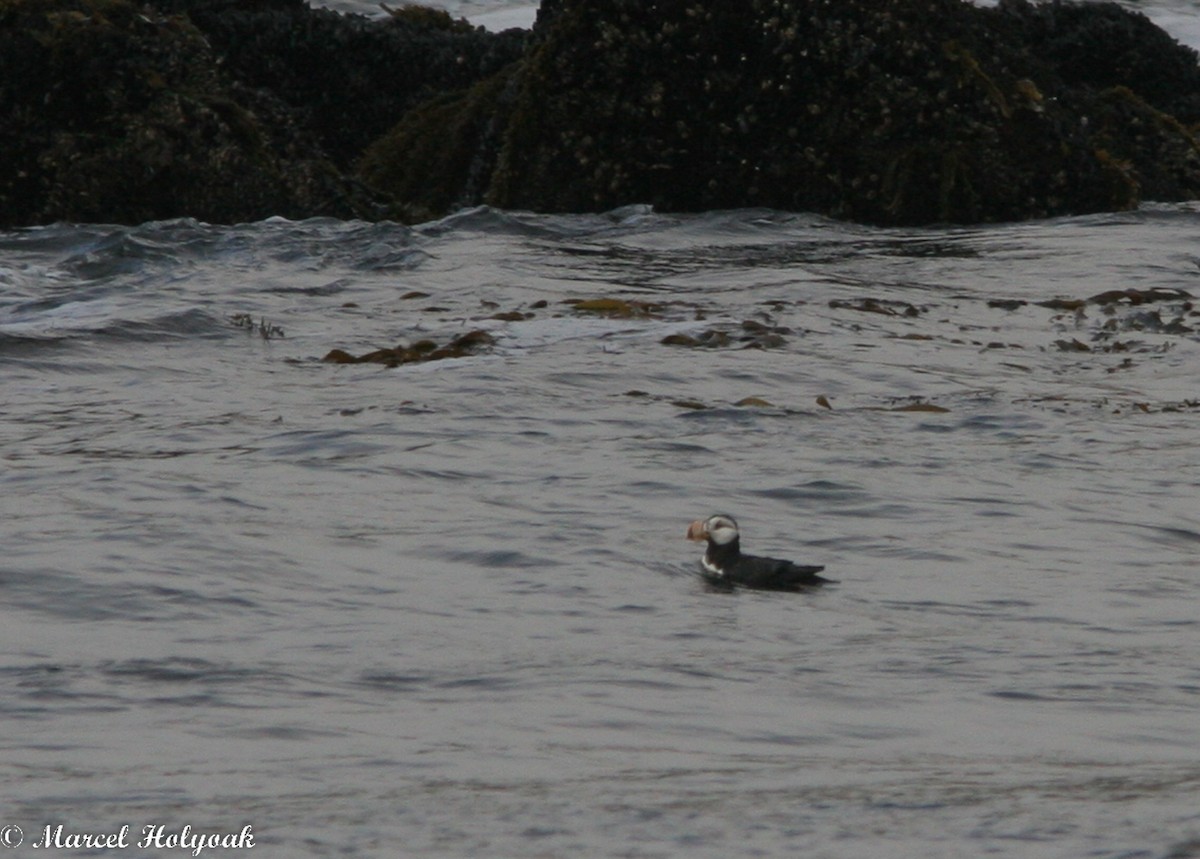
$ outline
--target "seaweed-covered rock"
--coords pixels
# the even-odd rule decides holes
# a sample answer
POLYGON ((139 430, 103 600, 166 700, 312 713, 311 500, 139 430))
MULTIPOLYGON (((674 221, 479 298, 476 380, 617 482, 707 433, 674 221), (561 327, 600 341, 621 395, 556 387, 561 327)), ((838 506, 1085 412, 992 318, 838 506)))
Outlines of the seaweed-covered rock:
POLYGON ((178 216, 225 222, 284 216, 384 217, 409 215, 370 191, 348 171, 369 143, 413 106, 437 94, 459 90, 502 69, 521 54, 528 33, 492 34, 430 9, 405 7, 380 20, 310 8, 301 0, 261 0, 252 4, 223 0, 0 0, 0 163, 0 227, 63 220, 136 222, 178 216))
POLYGON ((495 167, 501 130, 511 98, 513 65, 472 88, 436 98, 413 110, 388 133, 368 147, 358 164, 358 173, 369 186, 384 189, 400 202, 409 220, 430 220, 479 200, 485 192, 495 167))
POLYGON ((1109 181, 1130 189, 1137 199, 1164 201, 1190 199, 1200 195, 1200 151, 1195 130, 1200 121, 1200 65, 1196 51, 1180 44, 1143 16, 1111 3, 1030 3, 1025 0, 1003 0, 994 14, 1018 29, 1019 39, 1031 54, 1048 63, 1064 83, 1062 97, 1087 127, 1088 142, 1096 159, 1106 166, 1109 181))
POLYGON ((814 210, 842 218, 881 223, 979 222, 1128 208, 1147 198, 1178 199, 1200 196, 1200 171, 1193 134, 1169 112, 1189 113, 1199 93, 1195 56, 1140 16, 1110 5, 1072 7, 1070 14, 1007 1, 1001 9, 984 9, 960 0, 659 0, 545 0, 535 30, 538 40, 505 88, 480 84, 471 94, 440 103, 437 116, 416 110, 366 160, 383 188, 405 194, 418 183, 439 189, 440 199, 546 211, 602 210, 638 201, 673 211, 752 206, 814 210), (495 164, 473 198, 463 164, 495 164), (1096 82, 1087 65, 1119 47, 1121 59, 1096 82), (432 138, 454 142, 456 157, 414 143, 432 138))
POLYGON ((126 0, 6 0, 0 3, 0 152, 0 225, 25 224, 62 220, 136 222, 185 215, 222 223, 277 215, 300 217, 319 213, 347 217, 369 210, 369 199, 322 156, 318 144, 292 123, 286 111, 264 94, 240 88, 220 75, 207 41, 186 18, 161 15, 126 0))
POLYGON ((526 31, 488 32, 438 10, 417 6, 401 6, 380 20, 309 7, 304 0, 150 0, 156 8, 186 16, 206 35, 226 74, 247 86, 268 91, 295 112, 302 125, 317 136, 324 150, 341 168, 352 165, 370 143, 388 131, 408 110, 429 99, 460 90, 499 71, 522 56, 528 36, 526 31))
POLYGON ((1026 0, 1002 0, 994 15, 1015 28, 1027 51, 1049 64, 1068 86, 1099 90, 1115 87, 1131 87, 1149 105, 1190 125, 1200 122, 1200 67, 1196 50, 1180 44, 1145 17, 1112 3, 1031 3, 1026 0))
POLYGON ((474 203, 549 211, 593 211, 639 202, 674 211, 766 205, 876 223, 979 222, 1129 208, 1146 199, 1174 200, 1200 197, 1200 73, 1195 52, 1180 46, 1143 17, 1111 4, 1003 2, 993 9, 948 0, 543 0, 534 30, 493 34, 431 9, 405 6, 378 20, 310 8, 300 0, 0 0, 0 226, 70 219, 135 222, 184 215, 212 221, 247 220, 270 215, 429 218, 474 203))

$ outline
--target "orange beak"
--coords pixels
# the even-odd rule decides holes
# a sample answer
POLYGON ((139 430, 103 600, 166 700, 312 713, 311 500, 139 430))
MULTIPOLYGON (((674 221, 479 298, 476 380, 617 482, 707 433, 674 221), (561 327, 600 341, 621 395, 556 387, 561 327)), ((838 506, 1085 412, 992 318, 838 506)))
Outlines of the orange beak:
POLYGON ((692 540, 706 540, 708 537, 708 533, 702 520, 696 520, 689 525, 687 531, 687 539, 692 540))

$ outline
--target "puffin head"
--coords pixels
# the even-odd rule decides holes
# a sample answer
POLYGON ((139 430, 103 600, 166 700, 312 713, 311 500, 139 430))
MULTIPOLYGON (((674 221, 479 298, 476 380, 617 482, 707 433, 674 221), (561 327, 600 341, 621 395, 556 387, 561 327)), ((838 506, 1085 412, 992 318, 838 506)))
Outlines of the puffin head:
POLYGON ((706 540, 718 546, 725 546, 739 539, 738 525, 733 517, 725 514, 715 514, 704 520, 696 520, 689 525, 687 532, 687 538, 691 540, 706 540))

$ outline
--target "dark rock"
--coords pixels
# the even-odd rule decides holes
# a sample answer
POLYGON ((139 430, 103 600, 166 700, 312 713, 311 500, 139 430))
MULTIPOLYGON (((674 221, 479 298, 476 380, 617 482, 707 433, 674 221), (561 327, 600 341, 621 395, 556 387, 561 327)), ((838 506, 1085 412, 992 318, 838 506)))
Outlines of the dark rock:
POLYGON ((16 0, 0 5, 0 187, 0 225, 43 223, 54 220, 138 222, 185 215, 219 223, 279 215, 302 218, 315 212, 348 218, 370 209, 370 198, 322 156, 320 148, 268 95, 246 90, 222 77, 205 37, 185 18, 161 15, 126 0, 16 0))
POLYGON ((186 15, 209 39, 226 73, 246 86, 268 91, 298 113, 339 168, 353 165, 369 144, 389 130, 408 110, 429 99, 464 88, 499 71, 522 55, 529 33, 517 30, 494 34, 437 10, 412 5, 394 9, 384 20, 311 8, 302 0, 150 0, 159 9, 186 15))
POLYGON ((393 134, 394 148, 374 152, 373 165, 390 162, 397 174, 384 188, 403 194, 421 180, 442 189, 444 200, 547 211, 602 210, 640 201, 671 211, 753 206, 811 210, 853 220, 899 224, 992 221, 1129 208, 1148 198, 1167 200, 1200 197, 1200 169, 1196 141, 1184 125, 1200 106, 1200 77, 1195 56, 1141 16, 1110 4, 1030 6, 1017 0, 989 10, 958 0, 823 0, 699 2, 695 0, 546 0, 539 14, 534 44, 517 70, 438 107, 440 115, 416 111, 393 134), (434 137, 457 150, 426 159, 412 141, 434 137), (480 172, 467 181, 462 164, 480 172), (1111 55, 1119 60, 1093 73, 1111 55))
POLYGON ((1030 3, 1025 0, 1001 0, 997 14, 1016 26, 1028 52, 1051 65, 1067 86, 1098 90, 1120 87, 1131 87, 1146 104, 1189 125, 1200 122, 1200 71, 1195 50, 1180 44, 1142 15, 1133 13, 1114 3, 1030 3))
POLYGON ((301 218, 319 215, 373 218, 405 215, 347 172, 368 144, 417 103, 491 75, 520 56, 528 33, 491 34, 429 9, 403 9, 380 21, 308 8, 302 0, 153 0, 147 5, 126 0, 6 0, 0 3, 0 208, 0 227, 58 220, 130 222, 185 216, 216 222, 253 220, 273 215, 301 218))
POLYGON ((132 222, 186 215, 221 223, 273 215, 424 219, 477 203, 545 211, 597 211, 637 202, 677 211, 764 205, 890 225, 993 221, 1130 208, 1147 199, 1167 201, 1200 197, 1200 70, 1196 57, 1140 15, 1107 3, 1034 5, 1014 0, 989 9, 954 0, 543 0, 533 32, 490 33, 430 9, 403 7, 379 20, 310 8, 301 0, 0 0, 0 227, 61 219, 132 222))
POLYGON ((359 175, 372 187, 382 189, 402 203, 408 220, 430 220, 477 201, 486 190, 488 181, 494 169, 500 143, 498 135, 506 115, 504 93, 510 89, 511 68, 468 90, 437 98, 408 113, 403 121, 367 149, 359 163, 359 175))

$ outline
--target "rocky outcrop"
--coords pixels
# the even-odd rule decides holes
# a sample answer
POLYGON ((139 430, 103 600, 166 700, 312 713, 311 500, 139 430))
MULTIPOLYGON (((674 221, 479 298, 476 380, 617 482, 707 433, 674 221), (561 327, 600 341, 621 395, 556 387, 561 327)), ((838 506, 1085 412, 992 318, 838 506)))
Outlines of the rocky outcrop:
POLYGON ((218 74, 216 60, 202 34, 184 18, 156 14, 124 0, 95 0, 75 3, 56 0, 26 0, 0 5, 0 146, 0 224, 37 224, 53 220, 138 222, 187 214, 212 221, 232 221, 278 214, 300 216, 316 210, 349 215, 362 209, 356 190, 320 153, 320 148, 267 96, 242 89, 218 74))
POLYGON ((421 203, 474 203, 548 211, 598 210, 643 201, 669 211, 758 206, 817 211, 845 219, 894 224, 994 221, 1129 208, 1144 199, 1175 200, 1200 196, 1200 159, 1191 129, 1200 90, 1196 53, 1180 46, 1139 15, 1108 5, 1039 7, 1016 0, 988 10, 959 0, 745 0, 741 2, 610 0, 546 0, 538 19, 538 41, 504 87, 489 83, 407 118, 363 160, 365 178, 405 195, 421 180, 421 203), (484 180, 465 178, 462 165, 492 165, 484 180), (430 138, 446 141, 452 153, 418 146, 430 138))
POLYGON ((377 20, 310 8, 301 0, 0 0, 0 227, 60 220, 133 222, 179 216, 226 223, 275 215, 424 219, 477 203, 545 211, 595 211, 638 202, 676 211, 765 205, 887 225, 994 221, 1130 208, 1142 201, 1200 198, 1200 70, 1195 52, 1180 46, 1142 16, 1111 4, 1001 2, 995 9, 945 0, 543 0, 535 30, 492 34, 433 10, 407 6, 377 20))
POLYGON ((496 73, 522 56, 529 35, 522 31, 491 33, 438 10, 399 3, 383 19, 343 14, 309 6, 305 0, 150 0, 156 8, 187 16, 210 42, 225 74, 248 87, 269 92, 295 112, 306 129, 316 135, 326 153, 342 168, 353 164, 369 144, 389 130, 404 113, 423 102, 467 87, 496 73))
POLYGON ((373 218, 405 215, 390 197, 370 192, 348 169, 368 144, 422 100, 486 77, 521 55, 525 34, 495 36, 427 9, 405 10, 380 21, 310 9, 300 0, 265 0, 251 4, 221 0, 162 0, 148 5, 130 0, 2 0, 0 14, 0 227, 62 220, 134 223, 183 215, 214 222, 247 221, 275 215, 300 218, 318 215, 373 218))

